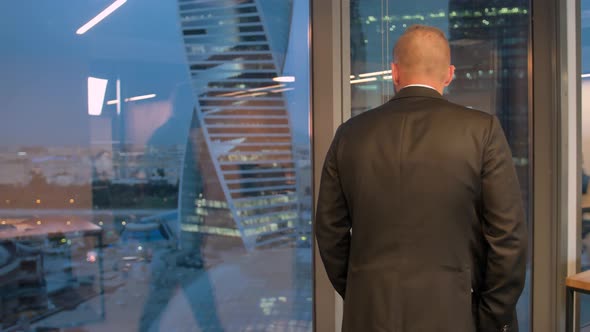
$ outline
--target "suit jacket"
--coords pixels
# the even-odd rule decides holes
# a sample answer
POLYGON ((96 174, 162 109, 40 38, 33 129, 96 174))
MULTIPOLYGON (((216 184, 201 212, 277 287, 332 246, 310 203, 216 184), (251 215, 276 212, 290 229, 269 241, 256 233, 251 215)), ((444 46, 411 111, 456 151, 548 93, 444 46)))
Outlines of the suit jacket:
POLYGON ((407 87, 386 104, 351 119, 339 127, 327 155, 322 173, 315 225, 315 231, 321 257, 334 288, 344 299, 343 332, 429 332, 518 331, 515 308, 525 281, 527 236, 522 199, 510 149, 496 117, 449 102, 434 90, 421 87, 407 87))

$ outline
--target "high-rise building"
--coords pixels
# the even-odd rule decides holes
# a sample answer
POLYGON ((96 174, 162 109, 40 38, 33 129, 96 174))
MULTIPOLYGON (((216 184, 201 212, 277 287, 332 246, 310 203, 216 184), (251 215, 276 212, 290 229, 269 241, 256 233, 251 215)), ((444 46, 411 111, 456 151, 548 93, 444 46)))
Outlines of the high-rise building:
POLYGON ((493 1, 451 0, 449 4, 449 38, 453 59, 461 61, 456 70, 456 77, 450 88, 450 96, 453 101, 495 114, 500 121, 511 149, 519 178, 525 204, 529 203, 529 109, 529 95, 523 92, 529 91, 528 69, 529 63, 529 27, 530 21, 528 0, 493 1))
POLYGON ((395 6, 377 0, 353 0, 350 5, 351 11, 351 72, 352 76, 351 105, 353 116, 386 102, 394 93, 390 74, 386 73, 392 60, 392 50, 395 43, 408 26, 415 24, 434 26, 441 29, 448 37, 451 49, 452 61, 456 67, 455 78, 448 90, 448 97, 451 101, 498 116, 512 150, 524 200, 528 205, 529 181, 529 95, 522 91, 528 91, 529 37, 530 12, 528 0, 493 1, 453 0, 443 4, 424 2, 418 9, 414 3, 397 2, 395 6))
POLYGON ((351 98, 351 115, 355 116, 369 109, 374 108, 384 103, 394 95, 394 89, 390 73, 388 73, 392 60, 392 52, 394 44, 407 28, 414 24, 419 24, 437 27, 446 32, 448 25, 448 3, 430 2, 420 3, 419 8, 414 2, 369 0, 350 0, 350 48, 351 98))
POLYGON ((181 26, 196 103, 182 172, 179 205, 181 228, 185 242, 204 238, 240 239, 247 249, 292 243, 297 234, 296 229, 299 219, 296 180, 296 167, 293 156, 292 133, 284 93, 289 90, 294 77, 281 77, 288 43, 292 5, 291 1, 253 0, 179 0, 181 26), (191 238, 190 233, 200 234, 191 238))

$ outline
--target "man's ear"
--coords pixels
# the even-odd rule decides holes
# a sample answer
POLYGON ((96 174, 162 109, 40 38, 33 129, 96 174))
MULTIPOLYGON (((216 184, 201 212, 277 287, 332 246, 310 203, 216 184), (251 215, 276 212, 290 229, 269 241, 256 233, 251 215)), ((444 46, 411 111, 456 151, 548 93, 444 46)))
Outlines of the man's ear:
POLYGON ((400 83, 400 79, 399 68, 397 64, 396 63, 392 63, 391 65, 392 75, 392 79, 394 86, 395 87, 397 88, 398 87, 400 83))
POLYGON ((448 71, 447 76, 444 82, 444 87, 449 86, 452 81, 454 77, 455 71, 455 66, 451 65, 450 64, 448 71))

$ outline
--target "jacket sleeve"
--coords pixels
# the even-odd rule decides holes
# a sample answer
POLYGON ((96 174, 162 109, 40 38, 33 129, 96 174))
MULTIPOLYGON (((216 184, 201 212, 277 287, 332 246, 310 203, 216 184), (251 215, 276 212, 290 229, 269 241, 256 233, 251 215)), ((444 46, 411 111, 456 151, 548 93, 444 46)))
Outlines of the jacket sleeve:
POLYGON ((487 255, 483 287, 479 291, 480 299, 478 313, 479 327, 478 331, 504 331, 515 323, 515 307, 524 286, 526 269, 527 231, 519 185, 510 149, 499 123, 496 117, 492 117, 487 141, 484 149, 482 175, 482 221, 483 235, 487 243, 487 255))
POLYGON ((336 291, 344 298, 345 294, 347 275, 349 253, 349 249, 351 240, 351 222, 348 207, 342 189, 340 177, 338 170, 337 159, 341 129, 339 128, 330 147, 325 160, 321 177, 320 187, 315 220, 315 234, 317 241, 321 258, 324 264, 326 271, 331 282, 336 291))

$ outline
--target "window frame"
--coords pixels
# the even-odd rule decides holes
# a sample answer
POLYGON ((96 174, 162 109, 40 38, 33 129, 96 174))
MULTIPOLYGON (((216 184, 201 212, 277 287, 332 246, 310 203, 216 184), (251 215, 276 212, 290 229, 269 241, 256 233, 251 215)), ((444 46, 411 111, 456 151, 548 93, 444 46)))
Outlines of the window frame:
MULTIPOLYGON (((580 123, 580 0, 531 0, 531 17, 529 51, 529 128, 531 173, 530 190, 532 197, 530 207, 532 230, 530 235, 531 245, 531 331, 540 332, 564 331, 565 326, 565 276, 579 270, 579 256, 572 257, 572 252, 579 253, 581 224, 580 201, 581 178, 580 123)), ((348 78, 350 74, 349 43, 350 26, 349 17, 350 0, 311 0, 312 120, 312 157, 314 168, 314 212, 319 186, 322 163, 337 126, 350 117, 350 86, 348 78)), ((314 331, 339 331, 342 314, 341 300, 331 286, 322 263, 314 240, 314 331)))

